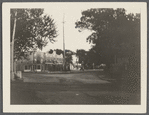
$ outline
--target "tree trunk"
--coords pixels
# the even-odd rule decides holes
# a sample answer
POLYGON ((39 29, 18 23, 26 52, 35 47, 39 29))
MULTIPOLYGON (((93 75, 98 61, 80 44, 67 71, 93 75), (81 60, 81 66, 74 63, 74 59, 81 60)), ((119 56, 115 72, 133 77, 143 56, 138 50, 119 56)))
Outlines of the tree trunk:
POLYGON ((16 20, 17 12, 16 10, 15 15, 14 24, 12 38, 12 43, 11 47, 12 45, 11 51, 12 49, 11 53, 12 51, 11 58, 12 56, 11 63, 11 80, 14 81, 14 73, 15 75, 14 71, 14 67, 15 69, 14 64, 14 40, 15 36, 16 24, 17 18, 16 20))

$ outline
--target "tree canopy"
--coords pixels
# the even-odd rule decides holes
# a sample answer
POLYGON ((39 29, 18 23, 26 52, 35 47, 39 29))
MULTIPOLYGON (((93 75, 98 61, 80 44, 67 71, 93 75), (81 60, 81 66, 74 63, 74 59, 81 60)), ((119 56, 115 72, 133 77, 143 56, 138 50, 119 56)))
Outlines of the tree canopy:
POLYGON ((79 61, 77 62, 82 63, 83 60, 84 64, 92 65, 93 63, 97 65, 99 65, 101 63, 99 59, 98 58, 99 53, 98 55, 95 50, 91 49, 88 51, 86 51, 82 49, 78 49, 76 52, 76 54, 79 59, 79 61))
POLYGON ((83 49, 77 49, 76 54, 76 55, 78 58, 79 59, 78 62, 81 63, 82 61, 86 63, 87 58, 86 54, 87 56, 87 52, 83 49))
POLYGON ((94 45, 92 48, 92 50, 96 51, 97 57, 98 58, 100 58, 102 64, 103 63, 111 63, 114 61, 114 57, 115 55, 120 56, 126 56, 134 52, 137 52, 139 48, 140 32, 140 14, 126 14, 126 10, 124 9, 102 9, 98 8, 100 9, 90 9, 82 12, 82 16, 79 21, 76 22, 76 28, 78 28, 82 31, 85 29, 92 31, 92 35, 88 36, 87 40, 89 43, 93 43, 94 45))
POLYGON ((60 49, 56 49, 55 52, 56 50, 56 54, 60 55, 61 53, 63 56, 63 51, 60 49))
POLYGON ((15 58, 21 59, 19 58, 23 57, 27 57, 25 55, 27 51, 34 49, 32 48, 37 48, 41 49, 46 46, 49 41, 53 43, 54 41, 54 39, 57 35, 57 33, 54 21, 50 16, 46 15, 43 14, 44 10, 42 9, 11 9, 11 37, 10 41, 12 41, 12 36, 14 24, 14 20, 16 17, 16 30, 14 40, 14 50, 15 58), (17 14, 15 17, 15 12, 17 14))
POLYGON ((53 50, 51 48, 48 53, 51 54, 53 53, 53 50))
MULTIPOLYGON (((73 51, 69 50, 66 49, 65 52, 65 60, 67 64, 72 63, 72 55, 75 53, 73 51)), ((62 55, 60 54, 64 55, 64 54, 63 50, 59 49, 53 49, 55 50, 50 49, 49 52, 51 54, 54 52, 52 51, 56 51, 57 56, 58 55, 62 55)))

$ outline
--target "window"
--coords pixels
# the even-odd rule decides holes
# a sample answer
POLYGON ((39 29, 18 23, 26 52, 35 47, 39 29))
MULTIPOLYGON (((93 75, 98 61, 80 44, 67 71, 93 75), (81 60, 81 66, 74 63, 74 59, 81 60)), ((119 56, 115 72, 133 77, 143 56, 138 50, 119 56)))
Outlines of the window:
POLYGON ((25 65, 25 70, 27 70, 27 65, 25 65))
POLYGON ((30 66, 29 65, 25 65, 25 70, 30 70, 30 66))
POLYGON ((37 69, 40 69, 40 65, 39 66, 38 64, 37 69))

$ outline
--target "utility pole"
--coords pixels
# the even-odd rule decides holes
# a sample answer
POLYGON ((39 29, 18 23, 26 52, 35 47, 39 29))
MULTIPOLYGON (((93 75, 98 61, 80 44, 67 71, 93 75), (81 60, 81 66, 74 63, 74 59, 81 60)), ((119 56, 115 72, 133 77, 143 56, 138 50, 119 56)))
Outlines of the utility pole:
POLYGON ((66 66, 65 53, 65 45, 64 32, 64 22, 65 24, 64 18, 64 14, 63 17, 63 23, 62 21, 63 25, 63 54, 64 52, 63 57, 63 65, 64 69, 63 67, 64 71, 66 70, 66 66))

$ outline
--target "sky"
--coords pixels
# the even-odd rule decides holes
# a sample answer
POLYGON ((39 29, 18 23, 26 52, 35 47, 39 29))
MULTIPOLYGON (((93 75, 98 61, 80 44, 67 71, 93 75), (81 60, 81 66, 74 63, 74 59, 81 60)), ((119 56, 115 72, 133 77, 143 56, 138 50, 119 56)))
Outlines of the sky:
POLYGON ((77 31, 79 30, 75 28, 75 22, 79 20, 81 16, 81 12, 88 9, 93 8, 115 8, 113 9, 120 8, 125 8, 128 14, 129 13, 140 13, 140 8, 136 6, 133 6, 133 4, 127 5, 124 2, 124 5, 116 5, 112 6, 108 5, 101 5, 97 3, 92 4, 86 3, 75 4, 65 3, 60 3, 62 4, 57 4, 45 5, 44 9, 44 13, 51 16, 54 20, 58 31, 58 37, 54 39, 57 41, 53 44, 49 42, 47 46, 43 48, 42 52, 43 51, 45 52, 50 50, 51 49, 63 49, 63 18, 65 22, 64 27, 64 28, 65 48, 75 52, 78 49, 83 49, 88 51, 91 48, 92 44, 88 44, 90 43, 86 42, 86 38, 91 34, 91 31, 85 30, 81 32, 77 31))

